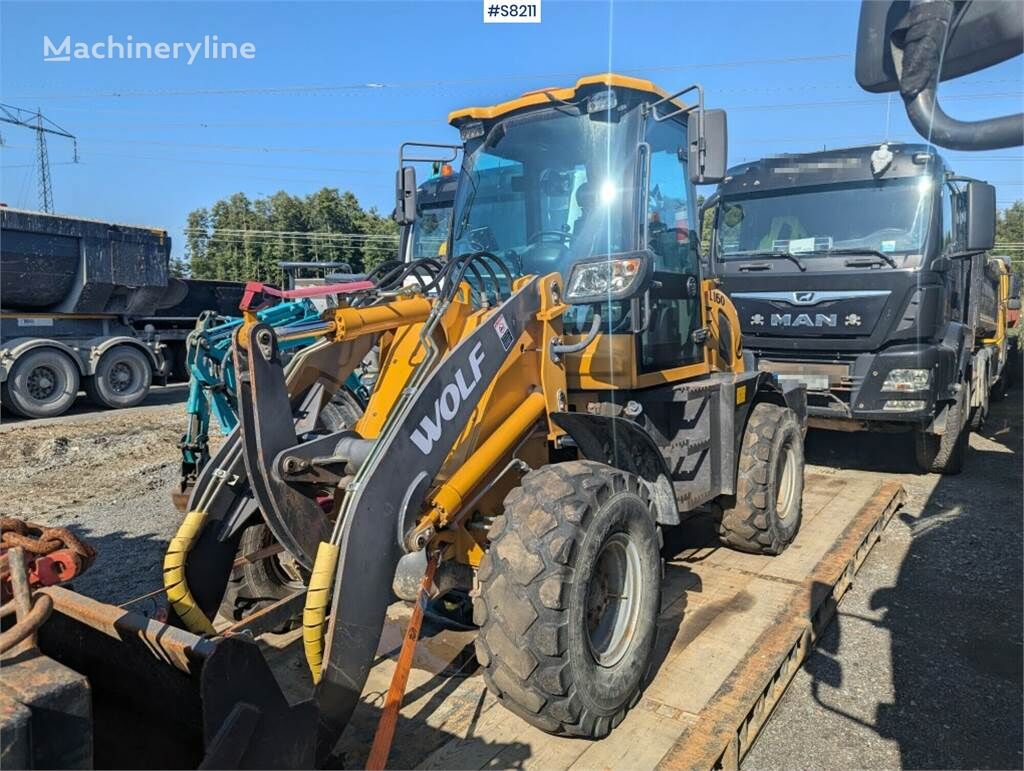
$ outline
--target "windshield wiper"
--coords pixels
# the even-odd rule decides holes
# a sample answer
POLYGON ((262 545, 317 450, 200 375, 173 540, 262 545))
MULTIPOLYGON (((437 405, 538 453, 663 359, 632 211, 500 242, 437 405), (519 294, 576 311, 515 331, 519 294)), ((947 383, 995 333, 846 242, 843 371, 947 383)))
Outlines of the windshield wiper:
MULTIPOLYGON (((885 253, 875 249, 853 248, 834 249, 824 250, 819 253, 830 255, 862 255, 878 259, 883 261, 893 268, 898 268, 897 264, 891 256, 885 253)), ((844 264, 849 267, 855 267, 858 263, 853 260, 849 260, 844 264)), ((868 264, 878 264, 876 260, 871 260, 870 263, 864 262, 860 263, 861 265, 868 264)))
MULTIPOLYGON (((806 271, 806 266, 800 258, 790 251, 775 250, 773 251, 756 251, 737 253, 730 253, 729 258, 739 257, 776 258, 783 258, 792 261, 799 269, 802 273, 806 271)), ((744 266, 739 266, 741 270, 744 266)))

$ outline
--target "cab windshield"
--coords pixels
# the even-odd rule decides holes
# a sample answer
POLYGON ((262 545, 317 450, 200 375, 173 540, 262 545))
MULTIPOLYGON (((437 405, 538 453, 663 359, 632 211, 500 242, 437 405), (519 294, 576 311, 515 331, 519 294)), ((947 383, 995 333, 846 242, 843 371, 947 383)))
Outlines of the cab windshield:
POLYGON ((454 255, 483 250, 493 252, 521 275, 560 271, 565 279, 574 261, 636 249, 635 192, 636 148, 639 117, 635 109, 613 121, 603 112, 589 115, 574 106, 560 105, 497 122, 485 137, 467 144, 455 206, 452 238, 454 255))
POLYGON ((780 191, 770 191, 724 198, 719 207, 716 223, 716 254, 720 260, 742 259, 760 254, 781 253, 811 257, 862 252, 897 255, 923 252, 929 229, 934 193, 931 176, 916 177, 780 191))

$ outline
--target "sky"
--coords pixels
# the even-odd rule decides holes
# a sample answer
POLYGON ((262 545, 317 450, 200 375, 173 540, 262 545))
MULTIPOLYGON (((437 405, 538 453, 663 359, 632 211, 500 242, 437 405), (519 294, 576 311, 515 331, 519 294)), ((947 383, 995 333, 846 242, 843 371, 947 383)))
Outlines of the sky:
MULTIPOLYGON (((917 141, 898 96, 865 93, 854 80, 854 58, 859 2, 582 2, 543 0, 540 24, 484 24, 481 2, 130 2, 3 2, 0 6, 0 102, 41 112, 78 139, 78 164, 69 140, 51 136, 48 145, 56 212, 169 230, 176 255, 181 257, 186 214, 238 191, 257 198, 282 190, 299 196, 327 186, 352 191, 364 205, 391 211, 398 145, 406 140, 458 142, 445 117, 456 108, 500 102, 536 88, 569 85, 579 76, 609 70, 651 79, 669 92, 699 81, 705 88, 705 105, 728 110, 730 164, 783 152, 799 152, 892 140, 917 141), (53 42, 125 41, 130 34, 135 42, 195 43, 215 34, 219 42, 252 43, 252 59, 187 61, 187 49, 179 48, 179 59, 43 61, 45 35, 53 42)), ((976 119, 1020 110, 1024 91, 1024 56, 941 85, 940 102, 955 118, 976 119)), ((0 202, 25 209, 38 207, 34 132, 0 122, 0 202)), ((1024 150, 1014 149, 976 153, 942 152, 958 173, 994 182, 1001 207, 1024 197, 1024 150)))

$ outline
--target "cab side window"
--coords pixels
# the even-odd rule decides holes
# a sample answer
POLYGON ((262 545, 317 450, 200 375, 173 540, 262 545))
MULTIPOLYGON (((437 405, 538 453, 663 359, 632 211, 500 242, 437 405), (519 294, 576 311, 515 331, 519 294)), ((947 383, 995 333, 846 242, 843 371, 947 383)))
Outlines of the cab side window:
POLYGON ((703 359, 703 348, 695 342, 693 334, 702 324, 699 297, 700 260, 698 250, 699 236, 691 229, 697 227, 694 202, 687 195, 687 163, 679 158, 679 148, 686 145, 686 129, 682 124, 669 120, 660 123, 652 121, 647 126, 647 139, 650 149, 646 209, 647 248, 655 254, 655 267, 660 287, 651 294, 651 315, 648 327, 639 339, 639 359, 641 372, 654 372, 698 362, 703 359))
POLYGON ((649 178, 647 208, 648 247, 657 255, 656 266, 658 270, 697 274, 699 261, 698 248, 698 234, 690 231, 697 225, 693 201, 688 200, 686 180, 686 162, 679 158, 679 148, 685 145, 685 130, 671 121, 651 124, 648 133, 648 142, 650 146, 649 178))

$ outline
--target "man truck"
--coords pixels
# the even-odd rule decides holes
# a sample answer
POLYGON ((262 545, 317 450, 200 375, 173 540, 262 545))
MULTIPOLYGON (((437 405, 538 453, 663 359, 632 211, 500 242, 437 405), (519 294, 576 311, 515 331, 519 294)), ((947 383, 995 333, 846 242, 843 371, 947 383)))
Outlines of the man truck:
POLYGON ((1002 387, 1007 356, 1007 309, 1010 277, 1006 262, 985 256, 994 243, 996 193, 989 183, 957 176, 934 149, 922 144, 883 144, 767 158, 733 167, 705 206, 704 215, 714 217, 709 259, 738 311, 745 348, 757 358, 758 367, 807 386, 809 425, 832 430, 914 431, 917 463, 924 472, 957 473, 962 466, 969 423, 983 419, 993 386, 1002 387))

